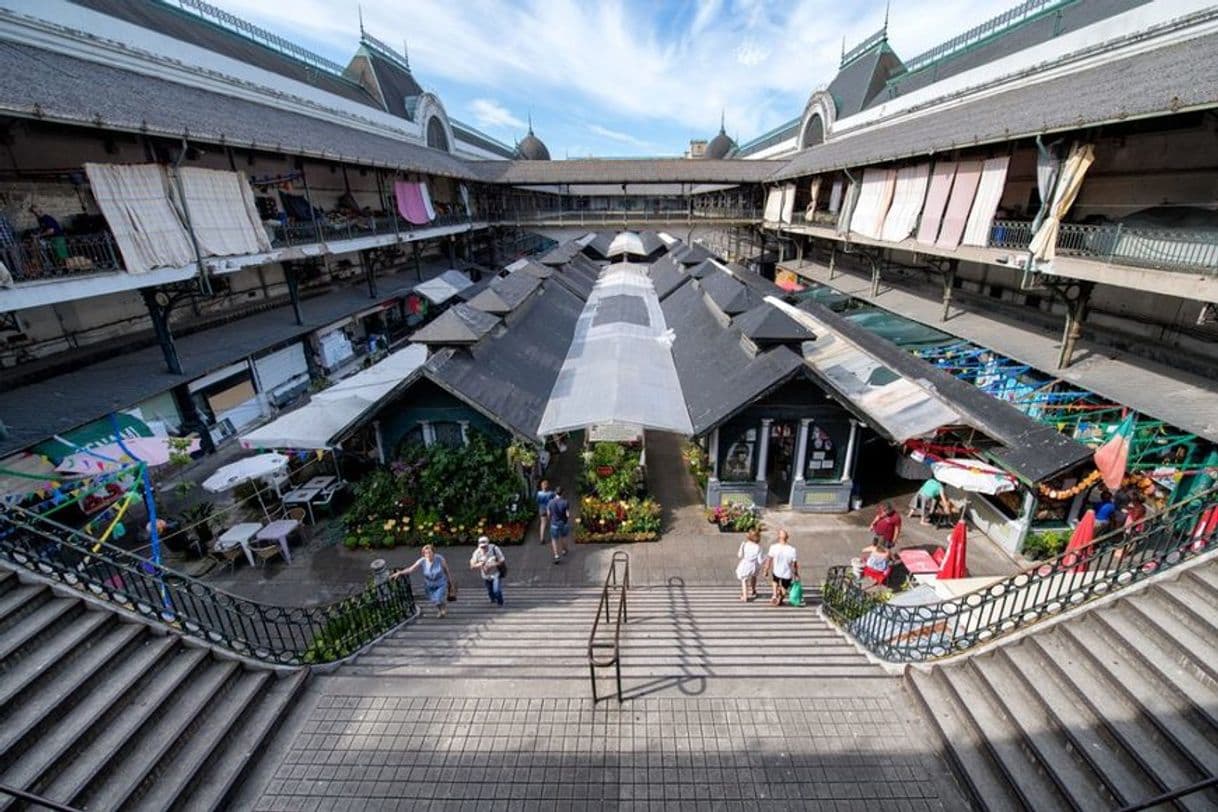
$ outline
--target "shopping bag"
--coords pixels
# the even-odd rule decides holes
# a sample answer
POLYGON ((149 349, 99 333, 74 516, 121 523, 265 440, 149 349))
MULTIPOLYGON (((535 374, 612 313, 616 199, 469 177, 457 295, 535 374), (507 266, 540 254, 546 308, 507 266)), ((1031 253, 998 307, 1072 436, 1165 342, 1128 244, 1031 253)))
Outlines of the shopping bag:
POLYGON ((803 607, 803 589, 801 580, 797 579, 793 582, 788 594, 788 601, 790 606, 803 607))
POLYGON ((447 597, 447 602, 453 602, 457 600, 457 591, 458 593, 456 582, 450 579, 448 582, 447 597))

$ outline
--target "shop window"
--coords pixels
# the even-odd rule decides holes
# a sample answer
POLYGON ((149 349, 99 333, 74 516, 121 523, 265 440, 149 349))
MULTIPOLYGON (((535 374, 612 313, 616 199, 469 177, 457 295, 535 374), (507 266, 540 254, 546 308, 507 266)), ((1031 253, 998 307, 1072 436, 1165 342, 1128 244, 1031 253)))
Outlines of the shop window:
POLYGON ((400 444, 400 448, 404 448, 412 446, 421 446, 425 445, 425 441, 424 432, 422 424, 417 424, 404 435, 400 444))
POLYGON ((847 425, 828 423, 810 425, 808 429, 804 476, 805 480, 836 480, 841 478, 849 429, 847 425))
POLYGON ((756 427, 720 436, 720 444, 719 479, 724 482, 750 481, 755 478, 754 464, 757 436, 756 427))
POLYGON ((992 495, 988 494, 972 494, 971 497, 986 502, 994 508, 1003 516, 1010 520, 1019 520, 1023 514, 1024 491, 1020 487, 1015 490, 992 495))
POLYGON ((431 424, 434 436, 434 442, 453 448, 460 447, 465 444, 465 439, 460 423, 449 421, 439 421, 431 424))

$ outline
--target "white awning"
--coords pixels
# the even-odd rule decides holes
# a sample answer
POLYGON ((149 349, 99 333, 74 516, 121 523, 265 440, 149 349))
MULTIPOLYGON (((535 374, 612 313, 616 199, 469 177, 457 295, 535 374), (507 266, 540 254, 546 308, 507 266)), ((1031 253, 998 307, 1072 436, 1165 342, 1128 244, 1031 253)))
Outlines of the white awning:
POLYGON ((341 439, 343 432, 373 410, 427 360, 426 346, 412 344, 392 354, 383 360, 315 395, 309 403, 243 436, 240 443, 247 448, 317 449, 330 448, 341 439))
POLYGON ((624 231, 615 235, 608 248, 607 256, 611 257, 629 254, 640 256, 646 256, 646 252, 641 238, 636 232, 624 231))
POLYGON ((427 298, 432 304, 439 305, 446 302, 468 287, 473 284, 467 275, 454 269, 449 269, 436 277, 418 284, 413 288, 414 292, 427 298))
POLYGON ((672 335, 667 326, 658 299, 644 264, 618 263, 607 267, 597 282, 582 311, 566 359, 557 378, 537 431, 542 436, 594 426, 627 425, 691 435, 692 426, 671 354, 672 335))

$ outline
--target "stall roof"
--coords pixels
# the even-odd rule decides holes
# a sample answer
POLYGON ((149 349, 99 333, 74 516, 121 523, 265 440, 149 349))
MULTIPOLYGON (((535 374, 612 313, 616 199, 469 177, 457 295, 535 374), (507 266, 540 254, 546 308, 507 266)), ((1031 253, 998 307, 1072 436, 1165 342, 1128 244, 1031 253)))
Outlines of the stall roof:
POLYGON ((720 271, 720 269, 712 259, 708 259, 689 268, 688 271, 689 275, 697 279, 701 279, 705 276, 720 271))
POLYGON ((587 243, 572 239, 560 243, 552 248, 545 254, 540 257, 538 261, 545 265, 561 265, 570 261, 575 256, 581 252, 587 243))
POLYGON ((706 294, 723 313, 729 316, 734 316, 750 310, 763 302, 763 297, 732 275, 719 268, 703 276, 698 282, 706 294))
MULTIPOLYGON (((1041 482, 1090 459, 1092 450, 1032 418, 1010 405, 930 364, 811 300, 805 300, 796 308, 772 298, 782 308, 809 316, 822 327, 811 327, 818 335, 817 343, 823 338, 822 331, 832 334, 856 348, 857 352, 870 357, 875 365, 888 370, 883 376, 894 376, 918 382, 937 399, 943 408, 960 416, 957 422, 972 427, 999 443, 1001 447, 986 449, 985 456, 1028 483, 1041 482)), ((868 422, 880 422, 881 415, 868 417, 868 422)), ((904 439, 917 435, 903 430, 904 439)), ((897 439, 897 435, 881 427, 882 431, 897 439)))
POLYGON ((593 272, 585 265, 578 261, 582 258, 577 257, 575 261, 566 264, 560 267, 552 278, 558 281, 582 299, 586 300, 593 290, 600 271, 599 267, 593 272))
POLYGON ((696 265, 706 260, 714 258, 716 255, 704 246, 697 243, 685 245, 681 250, 676 252, 677 260, 683 265, 691 266, 696 265))
POLYGON ((532 439, 539 439, 538 424, 560 369, 582 308, 582 301, 567 289, 548 281, 517 312, 525 314, 503 329, 487 336, 473 346, 459 350, 447 348, 434 354, 424 367, 426 377, 515 434, 532 439))
POLYGON ((778 347, 753 355, 745 351, 736 332, 719 321, 701 292, 694 285, 682 285, 664 300, 662 307, 666 318, 674 326, 675 336, 672 353, 695 435, 703 435, 769 391, 795 376, 804 374, 805 366, 798 354, 786 347, 778 347))
POLYGON ((680 286, 690 281, 691 277, 683 272, 675 262, 666 262, 662 259, 656 263, 652 263, 649 268, 649 273, 658 298, 662 301, 680 286))
POLYGON ((555 382, 537 432, 548 435, 604 424, 628 424, 687 435, 693 432, 672 355, 672 336, 645 266, 631 263, 608 265, 585 304, 561 370, 555 382))
POLYGON ((412 341, 420 344, 452 346, 473 344, 495 328, 500 321, 498 317, 477 308, 468 303, 461 302, 455 305, 413 333, 411 337, 412 341))
POLYGON ((510 313, 534 292, 542 282, 538 277, 526 273, 524 274, 513 274, 492 280, 487 288, 467 302, 470 306, 488 313, 501 314, 510 313))
POLYGON ((517 260, 504 267, 509 274, 514 274, 519 272, 523 272, 543 280, 548 278, 555 272, 552 268, 533 259, 525 257, 517 260))
POLYGON ((317 449, 334 447, 353 426, 372 413, 390 395, 415 377, 427 358, 427 347, 412 344, 391 354, 383 360, 315 395, 308 404, 285 414, 243 436, 240 443, 247 448, 317 449))
POLYGON ((448 269, 438 276, 415 285, 413 291, 425 297, 434 304, 438 305, 447 302, 460 292, 473 284, 468 276, 454 269, 448 269))
POLYGON ((732 319, 733 326, 744 336, 757 343, 776 343, 799 342, 811 340, 814 336, 808 328, 796 321, 790 316, 767 302, 764 302, 732 319))

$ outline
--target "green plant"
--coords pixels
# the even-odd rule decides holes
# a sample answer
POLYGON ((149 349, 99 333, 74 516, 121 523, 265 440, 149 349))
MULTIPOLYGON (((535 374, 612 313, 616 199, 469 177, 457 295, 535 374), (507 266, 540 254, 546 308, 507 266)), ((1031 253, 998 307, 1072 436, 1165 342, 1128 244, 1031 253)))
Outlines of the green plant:
POLYGON ((347 599, 334 608, 331 616, 317 633, 302 656, 302 661, 308 664, 333 662, 349 656, 364 645, 405 620, 400 607, 395 602, 383 600, 371 579, 364 592, 347 599))
POLYGON ((1072 532, 1069 528, 1037 531, 1029 534, 1023 546, 1022 553, 1026 559, 1036 561, 1054 558, 1063 552, 1072 532))
POLYGON ((695 442, 687 441, 682 448, 682 455, 687 467, 699 488, 705 492, 710 472, 710 463, 708 454, 695 442))
POLYGON ((513 440, 506 449, 506 459, 510 464, 529 471, 538 463, 538 451, 531 445, 518 440, 513 440))

